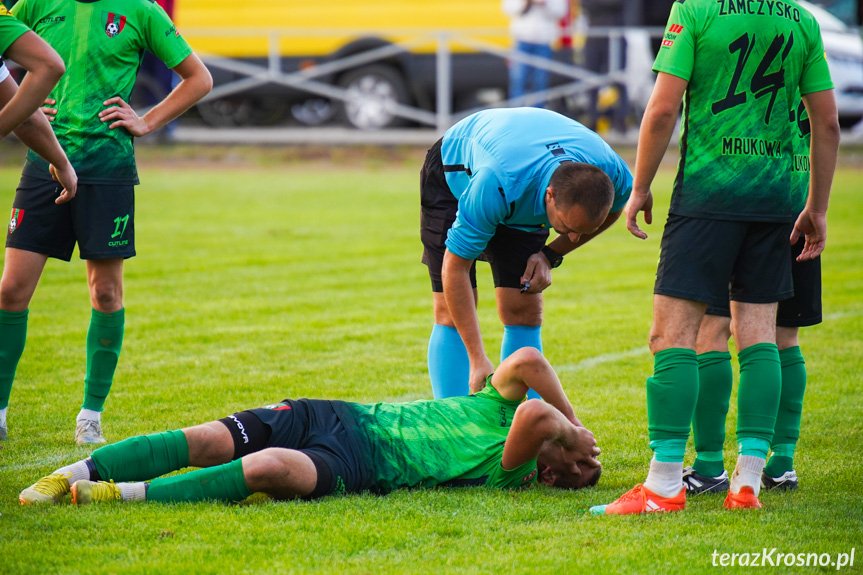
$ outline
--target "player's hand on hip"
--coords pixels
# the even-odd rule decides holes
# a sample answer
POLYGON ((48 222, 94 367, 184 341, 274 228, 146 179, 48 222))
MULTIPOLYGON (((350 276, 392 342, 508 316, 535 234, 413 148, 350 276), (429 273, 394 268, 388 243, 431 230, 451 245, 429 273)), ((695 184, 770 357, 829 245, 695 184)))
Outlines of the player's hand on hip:
POLYGON ((537 252, 529 257, 525 270, 521 279, 522 284, 527 286, 522 293, 539 293, 551 285, 552 281, 552 274, 550 265, 548 260, 542 252, 537 252))
POLYGON ((102 105, 111 106, 99 112, 99 117, 102 122, 112 122, 109 126, 110 129, 115 129, 121 127, 125 128, 130 134, 136 137, 141 137, 148 134, 151 130, 147 124, 120 96, 107 99, 102 105))
POLYGON ((494 366, 487 357, 484 357, 482 362, 478 365, 471 365, 469 380, 469 387, 470 393, 475 393, 480 391, 485 387, 487 377, 494 372, 494 366))
POLYGON ((638 225, 637 220, 637 216, 639 212, 643 211, 645 224, 652 224, 652 213, 653 199, 651 191, 648 189, 638 193, 634 188, 625 208, 626 226, 632 235, 641 239, 645 239, 649 236, 638 225))
POLYGON ((62 204, 70 201, 76 196, 78 179, 75 171, 70 162, 66 162, 64 166, 58 167, 53 164, 49 165, 49 171, 53 179, 60 183, 64 187, 59 197, 55 200, 55 204, 62 204))
POLYGON ((811 212, 807 209, 803 209, 794 225, 790 239, 791 245, 796 244, 802 234, 806 237, 803 249, 801 253, 796 259, 800 262, 814 259, 819 256, 826 246, 827 228, 826 213, 811 212))
POLYGON ((56 100, 49 98, 44 101, 41 111, 45 114, 50 123, 54 121, 57 113, 57 109, 53 107, 56 105, 56 100))

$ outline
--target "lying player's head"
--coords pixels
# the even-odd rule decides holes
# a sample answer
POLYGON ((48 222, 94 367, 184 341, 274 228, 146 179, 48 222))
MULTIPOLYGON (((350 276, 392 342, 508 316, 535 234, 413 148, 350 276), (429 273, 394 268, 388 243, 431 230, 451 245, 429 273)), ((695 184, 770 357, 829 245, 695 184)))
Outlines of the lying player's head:
MULTIPOLYGON (((613 204, 614 196, 614 188, 609 176, 599 168, 590 164, 574 162, 567 162, 559 166, 554 172, 550 180, 545 199, 548 219, 553 229, 562 235, 593 233, 605 220, 613 204)), ((570 237, 571 242, 578 237, 570 237)))
POLYGON ((543 445, 537 457, 538 475, 538 482, 544 484, 558 488, 575 490, 596 485, 601 475, 601 464, 594 458, 587 460, 575 460, 566 456, 559 446, 547 440, 543 445))

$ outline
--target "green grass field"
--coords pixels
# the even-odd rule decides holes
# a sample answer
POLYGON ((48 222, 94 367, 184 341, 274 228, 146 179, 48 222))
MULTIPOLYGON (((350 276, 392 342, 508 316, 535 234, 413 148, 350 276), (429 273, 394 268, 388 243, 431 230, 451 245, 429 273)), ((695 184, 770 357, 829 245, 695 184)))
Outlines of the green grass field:
MULTIPOLYGON (((717 497, 691 498, 685 513, 636 517, 590 516, 587 507, 613 500, 645 477, 649 458, 644 383, 653 366, 647 346, 655 265, 673 171, 665 168, 657 182, 657 220, 646 243, 632 238, 621 224, 570 257, 558 271, 546 299, 544 346, 583 422, 597 434, 605 470, 599 486, 573 494, 542 487, 515 494, 480 489, 403 491, 384 497, 366 495, 327 498, 316 502, 274 503, 258 495, 237 506, 217 504, 20 507, 16 494, 41 476, 92 451, 72 443, 74 420, 82 398, 85 336, 90 314, 83 262, 49 262, 30 308, 29 337, 13 391, 9 413, 10 440, 0 445, 0 573, 582 573, 696 573, 714 571, 712 553, 753 553, 776 547, 778 553, 855 553, 854 571, 863 571, 863 399, 863 275, 861 170, 858 163, 837 173, 824 264, 824 324, 801 332, 810 377, 796 466, 802 489, 788 494, 765 493, 762 511, 727 513, 717 497)), ((344 151, 340 161, 294 158, 284 166, 274 152, 266 162, 185 161, 182 151, 146 152, 137 199, 137 257, 127 262, 125 292, 127 319, 124 349, 102 423, 109 441, 216 419, 241 409, 299 396, 365 401, 399 401, 430 397, 425 355, 432 322, 429 280, 420 260, 418 174, 422 153, 367 155, 355 161, 344 151)), ((480 267, 480 315, 488 351, 497 355, 502 332, 495 310, 490 273, 480 267)), ((20 170, 8 161, 0 171, 0 207, 10 208, 20 170)), ((734 398, 726 443, 726 467, 734 462, 734 398)), ((777 566, 775 572, 817 571, 777 566)))

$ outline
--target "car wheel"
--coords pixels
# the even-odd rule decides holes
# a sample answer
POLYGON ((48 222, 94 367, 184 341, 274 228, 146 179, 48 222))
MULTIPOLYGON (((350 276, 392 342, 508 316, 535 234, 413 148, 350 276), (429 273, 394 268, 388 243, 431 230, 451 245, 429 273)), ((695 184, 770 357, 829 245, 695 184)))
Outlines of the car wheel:
POLYGON ((338 79, 338 85, 347 90, 347 100, 342 103, 340 115, 343 121, 358 129, 371 130, 401 126, 407 124, 405 119, 395 115, 392 109, 395 104, 409 104, 408 91, 403 78, 399 72, 390 66, 382 65, 372 65, 347 72, 338 79))

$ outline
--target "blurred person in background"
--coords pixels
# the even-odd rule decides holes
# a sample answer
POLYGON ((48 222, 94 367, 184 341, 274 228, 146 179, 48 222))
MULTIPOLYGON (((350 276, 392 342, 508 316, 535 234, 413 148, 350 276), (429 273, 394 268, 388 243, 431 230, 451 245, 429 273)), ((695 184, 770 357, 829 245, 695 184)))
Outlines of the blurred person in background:
MULTIPOLYGON (((521 54, 548 59, 552 59, 552 47, 559 39, 561 31, 560 21, 569 13, 569 0, 502 0, 502 9, 511 19, 510 30, 514 45, 513 50, 521 54)), ((513 59, 509 64, 509 99, 519 98, 530 92, 538 92, 548 89, 549 77, 548 70, 513 59)), ((544 107, 545 101, 535 103, 535 107, 544 107)))

